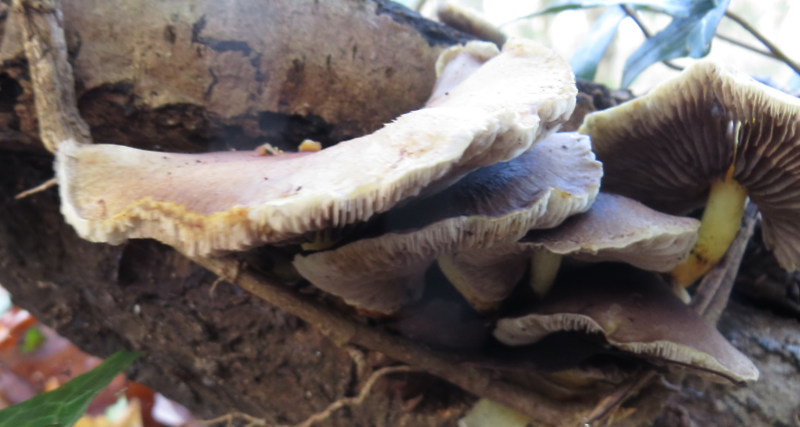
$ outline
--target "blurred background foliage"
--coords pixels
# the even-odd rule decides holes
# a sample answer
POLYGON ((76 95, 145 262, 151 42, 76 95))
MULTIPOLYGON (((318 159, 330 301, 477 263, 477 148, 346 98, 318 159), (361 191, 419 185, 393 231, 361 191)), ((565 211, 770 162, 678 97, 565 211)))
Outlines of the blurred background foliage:
POLYGON ((628 87, 635 93, 642 93, 672 75, 695 59, 704 57, 733 66, 787 92, 796 93, 800 90, 800 68, 794 61, 800 57, 800 44, 793 42, 796 38, 793 23, 800 22, 800 6, 793 5, 793 0, 643 0, 636 1, 599 0, 401 0, 402 4, 418 11, 424 16, 435 19, 437 10, 446 2, 478 11, 490 22, 510 36, 521 36, 538 40, 553 48, 570 61, 578 76, 613 88, 628 87))

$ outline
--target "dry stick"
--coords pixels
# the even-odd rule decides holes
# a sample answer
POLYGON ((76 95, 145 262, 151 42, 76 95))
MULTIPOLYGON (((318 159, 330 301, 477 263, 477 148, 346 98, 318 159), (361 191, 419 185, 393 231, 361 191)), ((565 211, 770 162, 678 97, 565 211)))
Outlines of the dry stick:
POLYGON ((585 423, 594 423, 612 415, 625 401, 659 375, 653 370, 648 369, 647 371, 638 374, 622 384, 600 401, 587 417, 585 423))
POLYGON ((252 416, 242 412, 232 412, 222 416, 206 420, 198 420, 199 423, 207 425, 211 425, 225 422, 226 427, 233 427, 235 420, 239 419, 247 421, 246 427, 267 426, 266 420, 252 416))
POLYGON ((20 200, 24 198, 28 197, 34 194, 42 192, 48 189, 57 185, 57 181, 56 178, 52 178, 39 185, 30 189, 24 191, 14 196, 14 200, 20 200))
POLYGON ((770 51, 778 59, 785 63, 797 73, 800 74, 800 66, 789 58, 783 51, 763 36, 758 30, 753 27, 745 20, 734 13, 729 11, 726 11, 724 16, 729 19, 735 22, 750 33, 770 51))
POLYGON ((55 154, 59 142, 70 138, 83 143, 91 143, 89 127, 80 116, 77 107, 72 70, 67 58, 67 48, 62 23, 63 19, 58 0, 15 0, 13 4, 14 10, 21 18, 24 40, 24 47, 29 66, 29 71, 32 83, 36 112, 39 119, 40 137, 46 148, 55 154))
POLYGON ((719 39, 734 45, 750 51, 764 56, 773 59, 780 59, 771 52, 763 50, 757 47, 738 40, 732 37, 728 36, 719 33, 715 33, 715 37, 719 39))
MULTIPOLYGON (((464 365, 451 357, 430 351, 409 340, 357 322, 308 297, 299 294, 287 287, 270 281, 249 271, 239 271, 235 284, 250 293, 283 310, 304 320, 334 341, 337 345, 352 344, 383 353, 396 360, 417 367, 456 385, 473 394, 493 400, 521 412, 536 422, 547 425, 575 424, 592 408, 576 403, 558 402, 516 385, 497 379, 492 371, 464 365)), ((238 267, 237 261, 227 258, 191 258, 197 263, 219 276, 230 277, 238 267)))
POLYGON ((364 352, 354 346, 350 345, 347 345, 343 347, 345 351, 349 354, 352 360, 355 367, 355 378, 361 378, 365 375, 367 368, 367 364, 365 358, 364 352))

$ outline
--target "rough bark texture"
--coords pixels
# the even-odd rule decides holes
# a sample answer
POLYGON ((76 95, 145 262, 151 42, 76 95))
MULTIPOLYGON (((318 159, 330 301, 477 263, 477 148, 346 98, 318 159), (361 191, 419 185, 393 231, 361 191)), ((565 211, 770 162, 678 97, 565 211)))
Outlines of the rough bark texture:
MULTIPOLYGON (((420 106, 429 94, 435 78, 432 66, 441 50, 452 43, 468 39, 464 35, 413 16, 384 0, 239 2, 235 8, 224 2, 198 0, 185 2, 120 1, 63 1, 64 29, 75 76, 76 90, 82 116, 90 123, 94 140, 181 151, 252 147, 254 143, 270 142, 290 149, 307 137, 327 144, 369 133, 400 114, 420 106)), ((23 132, 25 145, 41 146, 35 137, 36 122, 22 48, 21 26, 16 14, 9 13, 0 51, 4 75, 17 81, 20 105, 7 120, 18 122, 11 129, 23 132)))
MULTIPOLYGON (((387 2, 349 0, 338 2, 291 1, 235 12, 218 2, 89 1, 64 3, 64 20, 74 69, 81 115, 90 123, 93 139, 149 148, 179 151, 248 148, 266 142, 288 148, 307 137, 330 143, 370 131, 397 115, 421 104, 433 83, 433 62, 441 48, 464 37, 401 11, 387 2)), ((197 415, 209 417, 237 410, 278 423, 297 423, 341 397, 355 394, 365 378, 356 357, 295 318, 223 281, 211 291, 215 277, 165 246, 149 241, 133 241, 117 247, 83 242, 60 217, 56 192, 51 190, 17 201, 12 196, 52 177, 52 159, 40 144, 31 86, 15 27, 4 19, 0 74, 0 283, 13 293, 15 301, 91 353, 104 356, 123 348, 143 350, 146 356, 133 367, 132 377, 189 406, 197 415)), ((659 421, 663 425, 800 425, 800 297, 798 276, 781 274, 757 237, 745 260, 735 300, 720 322, 721 331, 758 364, 763 379, 745 388, 707 387, 689 380, 681 392, 671 395, 659 421)), ((398 374, 380 382, 363 406, 336 412, 327 425, 453 425, 475 398, 430 376, 418 374, 398 374)), ((626 97, 586 84, 579 99, 580 114, 619 102, 626 97)), ((274 268, 285 265, 287 254, 275 248, 258 251, 259 264, 291 286, 299 286, 293 272, 274 268)), ((374 367, 393 363, 380 354, 366 352, 365 366, 374 367)), ((667 394, 664 389, 646 392, 667 394)))

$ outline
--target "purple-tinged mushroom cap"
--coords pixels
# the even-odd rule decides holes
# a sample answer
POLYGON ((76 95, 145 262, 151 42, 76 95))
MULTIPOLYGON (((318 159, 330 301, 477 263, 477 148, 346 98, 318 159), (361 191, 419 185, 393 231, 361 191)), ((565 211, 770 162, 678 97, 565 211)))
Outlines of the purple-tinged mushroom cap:
POLYGON ((497 324, 494 334, 497 339, 508 345, 524 345, 534 343, 550 334, 561 331, 582 331, 591 334, 600 334, 610 345, 652 360, 678 364, 737 382, 752 381, 758 379, 758 371, 751 361, 734 347, 712 326, 675 296, 667 285, 654 275, 627 267, 607 265, 577 271, 562 277, 543 301, 534 308, 532 313, 520 317, 501 319, 497 324))
POLYGON ((288 240, 306 233, 363 221, 425 191, 437 191, 473 170, 514 158, 569 117, 575 101, 574 79, 566 62, 552 52, 532 42, 512 40, 500 54, 480 43, 471 43, 440 64, 442 78, 452 75, 449 64, 460 67, 459 58, 470 57, 468 73, 457 73, 457 83, 443 93, 438 92, 426 108, 410 112, 372 134, 344 142, 318 152, 262 156, 252 152, 185 154, 149 152, 115 145, 82 145, 66 140, 57 153, 56 166, 64 217, 84 239, 118 244, 129 238, 155 238, 191 255, 206 255, 288 240))

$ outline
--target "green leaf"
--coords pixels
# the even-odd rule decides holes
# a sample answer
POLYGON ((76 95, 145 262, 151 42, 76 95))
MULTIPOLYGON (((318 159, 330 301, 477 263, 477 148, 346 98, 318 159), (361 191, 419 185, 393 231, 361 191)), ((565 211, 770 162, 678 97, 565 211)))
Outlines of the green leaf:
POLYGON ((21 349, 22 353, 30 353, 38 349, 45 341, 46 337, 37 326, 33 326, 25 332, 23 344, 21 349))
POLYGON ((602 14, 595 22, 590 32, 591 37, 588 37, 576 50, 570 60, 570 64, 577 78, 588 80, 594 80, 598 65, 615 35, 620 24, 628 15, 622 7, 612 7, 602 14))
POLYGON ((561 0, 559 1, 551 2, 552 4, 544 9, 525 17, 531 17, 545 14, 561 12, 565 10, 627 5, 635 7, 646 7, 661 11, 670 15, 677 17, 687 17, 691 14, 692 6, 695 2, 694 0, 593 0, 561 0))
POLYGON ((700 0, 695 3, 689 16, 674 18, 668 26, 652 37, 645 41, 627 60, 623 74, 621 86, 626 87, 642 72, 652 64, 665 60, 689 56, 695 58, 703 57, 707 54, 718 25, 728 7, 730 0, 700 0))
POLYGON ((109 357, 100 365, 88 372, 76 377, 57 389, 34 397, 26 401, 0 411, 0 426, 29 427, 71 427, 84 414, 93 398, 118 374, 139 357, 140 353, 120 351, 109 357))

